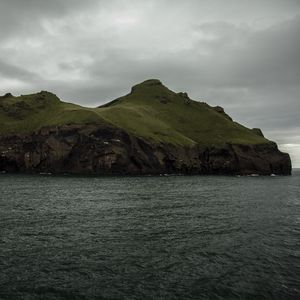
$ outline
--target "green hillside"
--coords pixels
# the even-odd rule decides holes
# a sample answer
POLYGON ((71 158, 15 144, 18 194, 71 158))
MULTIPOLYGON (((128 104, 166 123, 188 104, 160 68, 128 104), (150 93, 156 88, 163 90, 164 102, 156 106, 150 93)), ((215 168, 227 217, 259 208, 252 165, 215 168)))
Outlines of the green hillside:
POLYGON ((0 134, 31 132, 44 126, 70 124, 112 124, 123 129, 131 134, 158 142, 186 145, 200 144, 213 145, 228 143, 247 144, 258 144, 269 142, 257 133, 234 122, 228 117, 220 107, 214 108, 204 103, 194 101, 189 99, 185 93, 174 93, 161 84, 159 80, 148 80, 133 87, 131 93, 97 108, 86 108, 81 106, 60 101, 54 94, 47 92, 42 92, 30 95, 15 97, 8 94, 0 98, 0 134))

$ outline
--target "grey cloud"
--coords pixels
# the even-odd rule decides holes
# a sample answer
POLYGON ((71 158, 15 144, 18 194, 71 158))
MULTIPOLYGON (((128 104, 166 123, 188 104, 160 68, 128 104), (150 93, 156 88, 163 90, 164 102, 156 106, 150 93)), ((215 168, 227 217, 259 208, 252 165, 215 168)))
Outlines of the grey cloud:
POLYGON ((170 88, 176 91, 187 91, 193 99, 205 101, 213 105, 222 105, 234 119, 250 127, 261 127, 269 138, 274 139, 283 144, 300 144, 298 114, 300 110, 300 1, 293 0, 251 1, 225 1, 221 0, 177 2, 152 0, 145 2, 134 0, 130 2, 120 0, 110 1, 95 1, 63 0, 46 1, 36 0, 20 1, 14 0, 6 1, 0 0, 0 78, 14 79, 28 84, 24 86, 12 83, 13 93, 22 93, 48 89, 58 94, 62 99, 90 106, 95 106, 129 92, 131 86, 148 78, 159 78, 170 88))
MULTIPOLYGON (((84 0, 86 1, 76 0, 53 0, 49 1, 45 0, 25 0, 27 1, 19 0, 8 0, 10 1, 1 0, 0 4, 1 10, 1 16, 11 20, 14 17, 24 18, 30 16, 49 16, 58 17, 67 13, 84 9, 101 2, 102 1, 84 0)), ((7 25, 10 26, 10 24, 7 25)))
POLYGON ((298 17, 261 31, 252 31, 246 27, 240 27, 222 22, 201 25, 199 30, 209 36, 213 36, 212 39, 197 42, 196 47, 190 50, 190 55, 198 52, 198 67, 206 70, 206 75, 202 81, 205 85, 220 86, 254 87, 270 85, 284 84, 291 85, 300 83, 300 62, 299 58, 300 48, 300 38, 299 34, 300 26, 300 15, 298 17), (209 49, 208 54, 202 54, 203 48, 205 52, 209 49))
POLYGON ((52 1, 44 0, 8 0, 10 1, 0 0, 0 28, 4 28, 1 31, 1 39, 12 37, 11 34, 17 33, 22 35, 43 34, 43 30, 41 22, 44 19, 52 19, 50 18, 58 19, 66 15, 79 12, 82 10, 88 9, 91 5, 95 5, 95 1, 91 0, 79 1, 81 0, 50 0, 52 1))
POLYGON ((0 75, 4 76, 8 78, 24 80, 28 80, 26 79, 32 80, 35 78, 35 74, 32 73, 19 67, 12 65, 1 60, 0 61, 0 75))

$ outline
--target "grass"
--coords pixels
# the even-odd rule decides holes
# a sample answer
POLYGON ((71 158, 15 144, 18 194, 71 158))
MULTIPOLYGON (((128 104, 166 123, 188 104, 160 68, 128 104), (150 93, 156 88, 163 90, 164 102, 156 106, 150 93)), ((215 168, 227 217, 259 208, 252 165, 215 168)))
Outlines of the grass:
POLYGON ((145 138, 157 143, 169 143, 188 146, 197 144, 210 145, 217 145, 226 143, 241 144, 261 144, 269 141, 247 128, 230 120, 223 114, 218 112, 208 105, 204 103, 188 100, 182 95, 174 93, 155 80, 150 80, 134 87, 131 93, 98 108, 87 108, 73 104, 60 101, 55 95, 45 92, 31 95, 16 97, 0 98, 0 133, 27 132, 32 132, 44 126, 70 124, 112 124, 136 136, 145 138))
POLYGON ((0 98, 0 133, 2 134, 31 132, 35 131, 45 126, 72 124, 102 123, 104 122, 98 114, 91 109, 82 107, 77 105, 60 101, 54 94, 44 92, 41 93, 17 97, 5 98, 6 99, 0 98))

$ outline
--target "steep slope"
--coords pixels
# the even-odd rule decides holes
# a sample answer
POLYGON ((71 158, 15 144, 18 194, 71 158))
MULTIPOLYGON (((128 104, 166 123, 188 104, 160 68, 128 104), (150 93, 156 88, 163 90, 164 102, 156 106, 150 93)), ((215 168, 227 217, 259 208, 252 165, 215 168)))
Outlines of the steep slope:
POLYGON ((233 121, 221 107, 212 107, 205 103, 191 100, 186 93, 176 93, 168 89, 158 80, 153 79, 134 86, 129 94, 97 108, 87 108, 60 101, 53 93, 45 92, 17 97, 7 94, 0 98, 0 171, 18 171, 37 172, 109 174, 143 174, 174 173, 197 174, 249 174, 253 173, 268 174, 290 174, 291 166, 289 156, 280 152, 275 143, 268 141, 258 129, 249 129, 233 121))
POLYGON ((260 144, 268 142, 265 138, 231 120, 220 107, 214 108, 204 103, 194 101, 189 98, 186 93, 175 93, 166 88, 159 80, 148 80, 133 87, 131 93, 99 108, 98 111, 101 116, 108 121, 138 136, 152 139, 157 142, 165 142, 183 145, 193 145, 197 144, 208 145, 215 145, 227 143, 250 144, 260 144))

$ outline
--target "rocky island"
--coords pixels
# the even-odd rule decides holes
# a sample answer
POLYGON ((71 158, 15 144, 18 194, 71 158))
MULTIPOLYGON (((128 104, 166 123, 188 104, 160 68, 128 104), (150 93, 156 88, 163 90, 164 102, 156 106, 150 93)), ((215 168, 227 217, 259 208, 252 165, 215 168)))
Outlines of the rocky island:
POLYGON ((76 174, 118 174, 123 175, 146 174, 213 174, 240 175, 255 174, 268 175, 272 174, 285 175, 291 174, 291 162, 288 154, 280 152, 276 144, 264 137, 260 129, 249 129, 235 122, 227 115, 222 107, 213 107, 203 102, 194 101, 185 93, 176 93, 168 89, 159 80, 151 79, 134 86, 129 94, 96 108, 89 108, 61 101, 56 95, 45 91, 34 94, 15 97, 9 93, 0 97, 0 172, 52 173, 57 174, 67 173, 76 174))

